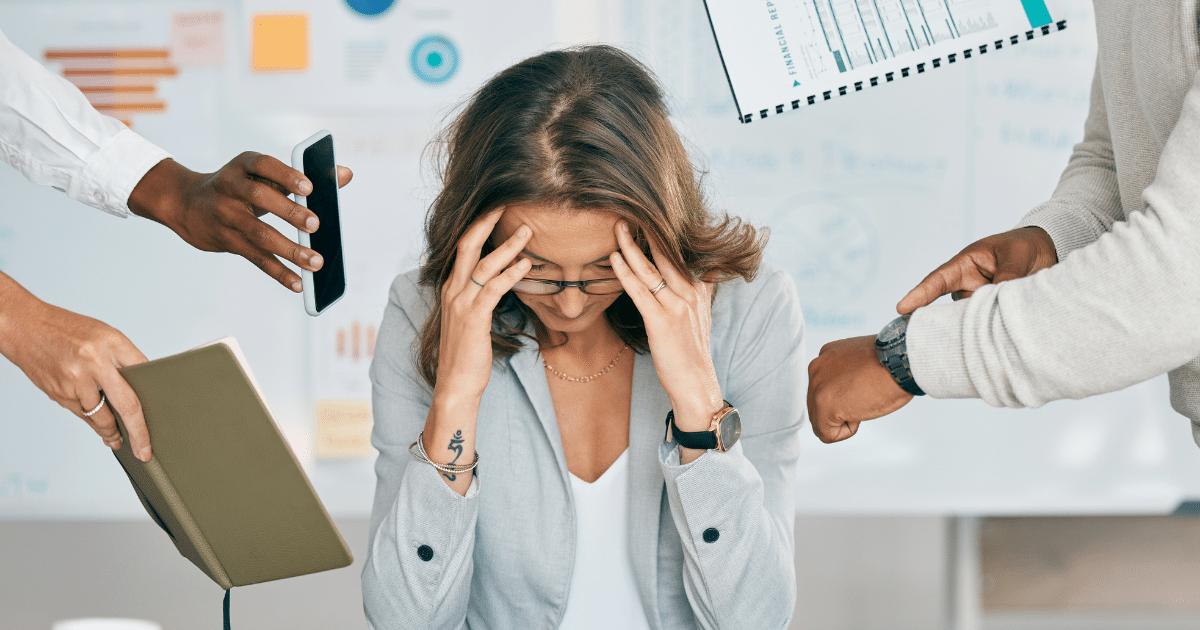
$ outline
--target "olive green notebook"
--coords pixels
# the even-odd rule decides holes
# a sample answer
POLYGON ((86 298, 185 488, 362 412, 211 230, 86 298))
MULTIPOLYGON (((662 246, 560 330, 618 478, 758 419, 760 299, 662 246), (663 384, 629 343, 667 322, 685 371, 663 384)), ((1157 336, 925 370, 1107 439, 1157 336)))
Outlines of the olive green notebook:
POLYGON ((120 370, 140 399, 151 440, 153 458, 143 463, 132 454, 126 428, 118 421, 124 441, 116 455, 147 512, 168 534, 180 552, 224 589, 349 566, 353 558, 274 421, 235 339, 228 337, 207 346, 120 370))

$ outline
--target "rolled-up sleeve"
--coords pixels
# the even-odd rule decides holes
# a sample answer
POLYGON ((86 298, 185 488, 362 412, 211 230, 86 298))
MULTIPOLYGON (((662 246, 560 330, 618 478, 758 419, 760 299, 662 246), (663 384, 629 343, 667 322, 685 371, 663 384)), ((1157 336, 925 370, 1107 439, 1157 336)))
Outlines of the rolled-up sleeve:
POLYGON ((131 130, 119 121, 96 111, 74 85, 51 72, 18 48, 0 32, 0 156, 33 183, 55 187, 80 202, 121 217, 129 216, 128 199, 135 186, 150 169, 170 155, 131 130))
POLYGON ((402 275, 395 280, 380 330, 372 370, 374 426, 371 442, 379 452, 376 464, 377 481, 369 537, 369 549, 362 576, 364 607, 371 628, 407 628, 456 629, 464 627, 473 569, 472 559, 478 510, 479 477, 474 476, 466 496, 460 496, 446 485, 435 468, 415 461, 407 450, 423 428, 431 402, 431 391, 416 371, 412 355, 421 316, 412 317, 418 290, 409 277, 402 275))
POLYGON ((743 426, 742 438, 727 453, 708 451, 687 465, 680 465, 678 445, 667 441, 660 446, 660 465, 664 475, 671 514, 684 548, 684 587, 702 629, 783 629, 790 623, 796 596, 794 554, 795 471, 799 453, 798 429, 804 421, 807 374, 803 341, 804 324, 792 279, 778 269, 765 279, 741 322, 733 328, 736 336, 722 383, 724 396, 740 410, 743 426))

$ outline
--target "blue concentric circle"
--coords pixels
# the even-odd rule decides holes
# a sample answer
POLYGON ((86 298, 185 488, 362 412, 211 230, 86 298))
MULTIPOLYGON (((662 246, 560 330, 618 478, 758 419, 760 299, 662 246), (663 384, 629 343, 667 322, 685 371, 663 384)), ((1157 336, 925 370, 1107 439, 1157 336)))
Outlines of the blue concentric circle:
POLYGON ((365 16, 372 17, 378 16, 384 13, 392 7, 396 2, 396 0, 346 0, 346 4, 355 12, 365 16))
POLYGON ((424 82, 431 84, 440 84, 450 79, 454 74, 458 65, 458 50, 451 41, 445 37, 435 35, 426 37, 417 42, 412 51, 410 59, 412 69, 417 78, 424 82))

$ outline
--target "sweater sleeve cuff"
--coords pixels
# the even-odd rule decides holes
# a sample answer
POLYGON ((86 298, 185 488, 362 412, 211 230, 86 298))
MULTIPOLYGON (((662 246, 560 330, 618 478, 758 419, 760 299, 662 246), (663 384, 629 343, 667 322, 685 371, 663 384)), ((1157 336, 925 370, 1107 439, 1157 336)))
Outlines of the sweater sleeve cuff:
POLYGON ((932 398, 978 398, 980 395, 971 381, 965 357, 962 332, 967 300, 946 304, 932 305, 917 309, 913 314, 908 324, 906 334, 906 347, 912 373, 919 387, 932 398))
POLYGON ((1028 212, 1018 224, 1016 228, 1039 227, 1046 231, 1054 243, 1057 257, 1060 263, 1072 252, 1096 241, 1103 232, 1097 230, 1101 227, 1084 217, 1080 216, 1078 211, 1065 204, 1051 201, 1039 205, 1028 212))
POLYGON ((170 158, 170 154, 131 130, 124 129, 102 145, 91 158, 78 182, 78 189, 69 191, 70 196, 81 202, 121 217, 129 216, 128 200, 132 191, 150 169, 163 160, 170 158))

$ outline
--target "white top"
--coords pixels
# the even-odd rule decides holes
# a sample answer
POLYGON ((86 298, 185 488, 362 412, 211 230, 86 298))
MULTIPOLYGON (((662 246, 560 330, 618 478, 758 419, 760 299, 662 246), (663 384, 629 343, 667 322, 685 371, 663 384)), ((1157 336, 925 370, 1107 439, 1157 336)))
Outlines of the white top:
POLYGON ((96 111, 78 89, 65 79, 51 72, 14 45, 0 31, 0 159, 12 165, 33 183, 56 187, 78 201, 121 217, 129 216, 128 199, 134 187, 151 168, 170 155, 129 129, 119 121, 96 111))
POLYGON ((628 448, 594 483, 586 483, 571 473, 570 478, 574 500, 577 530, 574 566, 566 609, 559 630, 608 630, 614 628, 629 630, 650 630, 635 582, 629 547, 629 475, 628 452, 628 448))
MULTIPOLYGON (((1044 227, 1054 242, 1060 262, 1034 276, 982 287, 969 299, 917 309, 908 325, 907 344, 912 372, 919 386, 934 398, 978 397, 995 406, 1037 407, 1052 400, 1083 397, 1118 390, 1171 370, 1172 406, 1197 423, 1200 415, 1200 347, 1200 248, 1200 35, 1197 31, 1198 1, 1160 2, 1112 0, 1094 2, 1099 51, 1084 131, 1051 198, 1028 213, 1019 225, 1044 227)), ((947 252, 959 248, 947 242, 947 252)))

